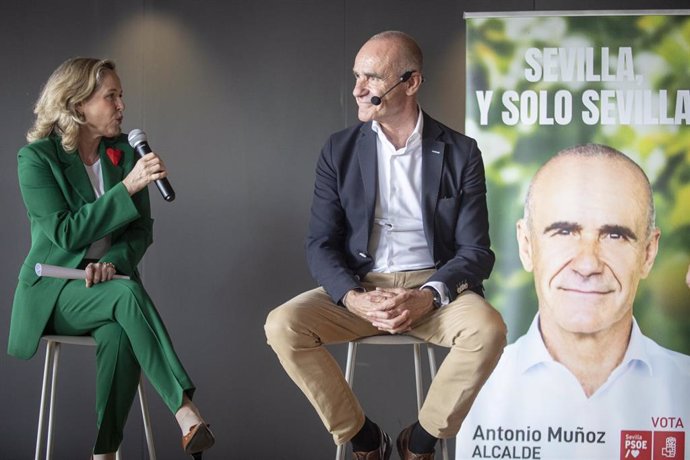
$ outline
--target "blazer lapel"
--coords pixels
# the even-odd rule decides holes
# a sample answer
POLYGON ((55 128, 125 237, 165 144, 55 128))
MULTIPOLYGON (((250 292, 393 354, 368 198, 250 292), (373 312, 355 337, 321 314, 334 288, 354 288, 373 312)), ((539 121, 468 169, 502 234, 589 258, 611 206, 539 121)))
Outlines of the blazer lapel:
POLYGON ((377 187, 377 164, 376 141, 376 135, 371 129, 371 123, 364 124, 360 131, 360 136, 356 145, 356 149, 364 190, 364 205, 366 210, 367 224, 367 242, 373 223, 373 218, 375 210, 377 187))
POLYGON ((85 202, 93 202, 95 199, 95 194, 84 166, 79 156, 78 152, 70 153, 65 152, 58 141, 57 148, 61 162, 66 165, 64 170, 65 176, 70 185, 85 202))
POLYGON ((440 127, 424 113, 424 124, 422 140, 422 207, 423 219, 425 231, 430 248, 434 248, 435 220, 435 212, 438 200, 441 181, 441 177, 446 153, 445 143, 437 140, 441 133, 440 127))

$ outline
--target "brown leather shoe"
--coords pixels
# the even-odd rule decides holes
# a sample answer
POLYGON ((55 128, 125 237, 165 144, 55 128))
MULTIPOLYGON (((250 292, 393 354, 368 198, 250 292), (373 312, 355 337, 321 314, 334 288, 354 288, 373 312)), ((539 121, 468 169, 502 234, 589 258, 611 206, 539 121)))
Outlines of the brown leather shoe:
POLYGON ((401 460, 433 460, 435 451, 430 452, 432 453, 417 454, 409 451, 408 447, 413 425, 411 425, 401 431, 397 439, 397 449, 401 460))
POLYGON ((368 452, 352 452, 352 460, 389 460, 392 452, 392 443, 391 439, 383 430, 379 428, 380 439, 379 446, 376 450, 368 452))
POLYGON ((202 422, 196 425, 192 426, 188 433, 182 437, 182 447, 185 453, 193 455, 196 458, 201 458, 200 454, 204 451, 212 447, 215 442, 215 438, 210 429, 210 425, 202 422))

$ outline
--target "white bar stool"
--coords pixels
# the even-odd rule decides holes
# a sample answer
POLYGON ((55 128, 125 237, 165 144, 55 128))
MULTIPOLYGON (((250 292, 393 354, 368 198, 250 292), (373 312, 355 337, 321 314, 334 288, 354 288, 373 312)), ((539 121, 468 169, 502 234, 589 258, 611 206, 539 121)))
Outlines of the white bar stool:
MULTIPOLYGON (((49 373, 51 377, 47 427, 47 443, 45 455, 46 460, 52 460, 54 407, 59 357, 61 344, 84 346, 96 346, 95 340, 90 336, 76 336, 46 335, 41 338, 46 342, 46 353, 42 386, 41 397, 35 455, 35 460, 39 460, 43 446, 43 441, 45 430, 44 422, 47 397, 49 373)), ((156 460, 154 444, 146 397, 143 382, 143 376, 140 376, 140 381, 138 387, 139 400, 141 408, 149 456, 151 460, 156 460)), ((117 460, 121 458, 118 450, 117 455, 117 460)))
MULTIPOLYGON (((366 337, 353 341, 349 342, 345 374, 345 379, 351 387, 353 386, 357 349, 360 344, 369 345, 413 345, 417 404, 418 411, 421 410, 424 397, 421 366, 421 346, 426 345, 429 363, 429 367, 431 379, 435 377, 437 368, 435 358, 435 354, 431 344, 412 336, 403 334, 393 335, 386 334, 366 337)), ((445 439, 440 439, 440 449, 442 454, 443 460, 448 460, 447 443, 445 439)), ((336 455, 336 460, 345 460, 345 445, 338 445, 336 455)), ((395 444, 395 438, 391 441, 395 444)))

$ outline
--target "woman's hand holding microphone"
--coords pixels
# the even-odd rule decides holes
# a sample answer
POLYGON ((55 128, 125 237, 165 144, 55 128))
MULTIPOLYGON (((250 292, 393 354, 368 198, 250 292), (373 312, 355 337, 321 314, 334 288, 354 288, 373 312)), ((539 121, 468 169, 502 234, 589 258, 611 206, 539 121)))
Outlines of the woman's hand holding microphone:
POLYGON ((122 181, 131 196, 144 188, 154 181, 167 177, 167 171, 161 158, 153 152, 146 154, 138 160, 134 167, 126 177, 122 181))

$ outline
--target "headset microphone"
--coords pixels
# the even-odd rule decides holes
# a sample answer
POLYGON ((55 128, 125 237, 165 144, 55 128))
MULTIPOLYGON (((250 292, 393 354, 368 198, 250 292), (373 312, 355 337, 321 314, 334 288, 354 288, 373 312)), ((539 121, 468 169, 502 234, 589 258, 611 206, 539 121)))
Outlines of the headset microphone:
POLYGON ((385 96, 400 84, 409 80, 412 75, 413 75, 414 71, 407 71, 399 78, 398 82, 389 89, 383 94, 380 96, 375 96, 371 97, 370 101, 372 105, 379 106, 382 102, 382 98, 385 96))

